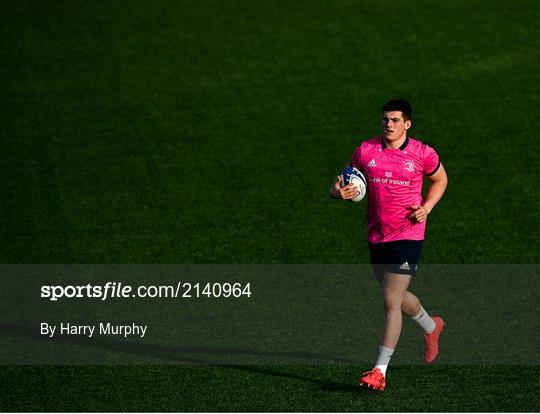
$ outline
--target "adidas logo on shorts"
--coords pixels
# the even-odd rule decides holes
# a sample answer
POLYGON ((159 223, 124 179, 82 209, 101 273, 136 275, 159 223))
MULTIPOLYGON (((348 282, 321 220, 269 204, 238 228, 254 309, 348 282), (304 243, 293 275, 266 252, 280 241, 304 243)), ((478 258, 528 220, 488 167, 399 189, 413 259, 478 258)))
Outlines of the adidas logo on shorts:
POLYGON ((407 261, 406 262, 402 264, 399 268, 399 269, 404 270, 410 270, 410 267, 407 261))

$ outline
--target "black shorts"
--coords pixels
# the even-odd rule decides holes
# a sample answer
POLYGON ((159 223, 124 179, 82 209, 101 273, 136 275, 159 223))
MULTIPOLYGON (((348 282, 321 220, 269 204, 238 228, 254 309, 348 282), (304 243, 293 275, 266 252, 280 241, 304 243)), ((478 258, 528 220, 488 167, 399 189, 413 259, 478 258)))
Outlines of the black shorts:
POLYGON ((395 241, 373 244, 368 242, 370 253, 370 260, 374 271, 376 275, 384 274, 384 272, 394 273, 398 274, 415 275, 421 255, 423 244, 423 240, 399 240, 395 241))

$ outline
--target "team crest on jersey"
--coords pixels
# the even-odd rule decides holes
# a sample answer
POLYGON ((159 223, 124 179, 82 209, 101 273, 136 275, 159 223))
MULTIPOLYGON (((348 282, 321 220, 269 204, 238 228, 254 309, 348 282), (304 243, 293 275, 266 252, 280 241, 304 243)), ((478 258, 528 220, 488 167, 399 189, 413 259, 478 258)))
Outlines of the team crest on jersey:
POLYGON ((411 161, 408 160, 404 162, 404 169, 410 172, 414 172, 415 168, 414 167, 414 163, 411 161))

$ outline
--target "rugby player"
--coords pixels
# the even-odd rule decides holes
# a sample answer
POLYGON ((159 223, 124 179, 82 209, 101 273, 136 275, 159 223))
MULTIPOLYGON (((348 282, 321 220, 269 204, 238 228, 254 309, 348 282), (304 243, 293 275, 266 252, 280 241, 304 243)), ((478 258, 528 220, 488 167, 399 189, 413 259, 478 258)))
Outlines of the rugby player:
MULTIPOLYGON (((360 385, 383 391, 386 385, 386 373, 389 362, 398 342, 402 326, 402 312, 412 318, 424 331, 424 361, 433 364, 438 354, 438 342, 445 323, 440 316, 430 316, 416 296, 408 290, 409 283, 416 272, 421 255, 427 219, 443 195, 447 186, 447 175, 436 151, 424 143, 407 135, 411 126, 412 106, 404 98, 388 101, 382 108, 382 135, 363 142, 354 151, 350 164, 364 173, 368 183, 368 215, 367 238, 370 254, 370 260, 375 277, 380 285, 384 300, 385 320, 377 359, 373 368, 360 378, 360 385), (422 197, 423 176, 429 177, 430 185, 426 198, 422 197)), ((330 195, 338 199, 348 200, 358 195, 353 183, 341 187, 341 177, 337 176, 331 188, 330 195)))

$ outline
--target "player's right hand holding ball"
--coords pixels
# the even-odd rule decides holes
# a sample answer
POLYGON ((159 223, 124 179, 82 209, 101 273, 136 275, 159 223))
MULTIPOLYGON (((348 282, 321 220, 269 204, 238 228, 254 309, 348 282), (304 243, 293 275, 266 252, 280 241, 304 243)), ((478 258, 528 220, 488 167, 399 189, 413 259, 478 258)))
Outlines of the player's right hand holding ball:
POLYGON ((342 199, 347 200, 349 200, 355 198, 359 193, 359 191, 356 185, 352 182, 344 186, 342 186, 343 182, 343 179, 341 175, 337 175, 337 180, 335 184, 335 188, 336 192, 340 194, 342 199))

